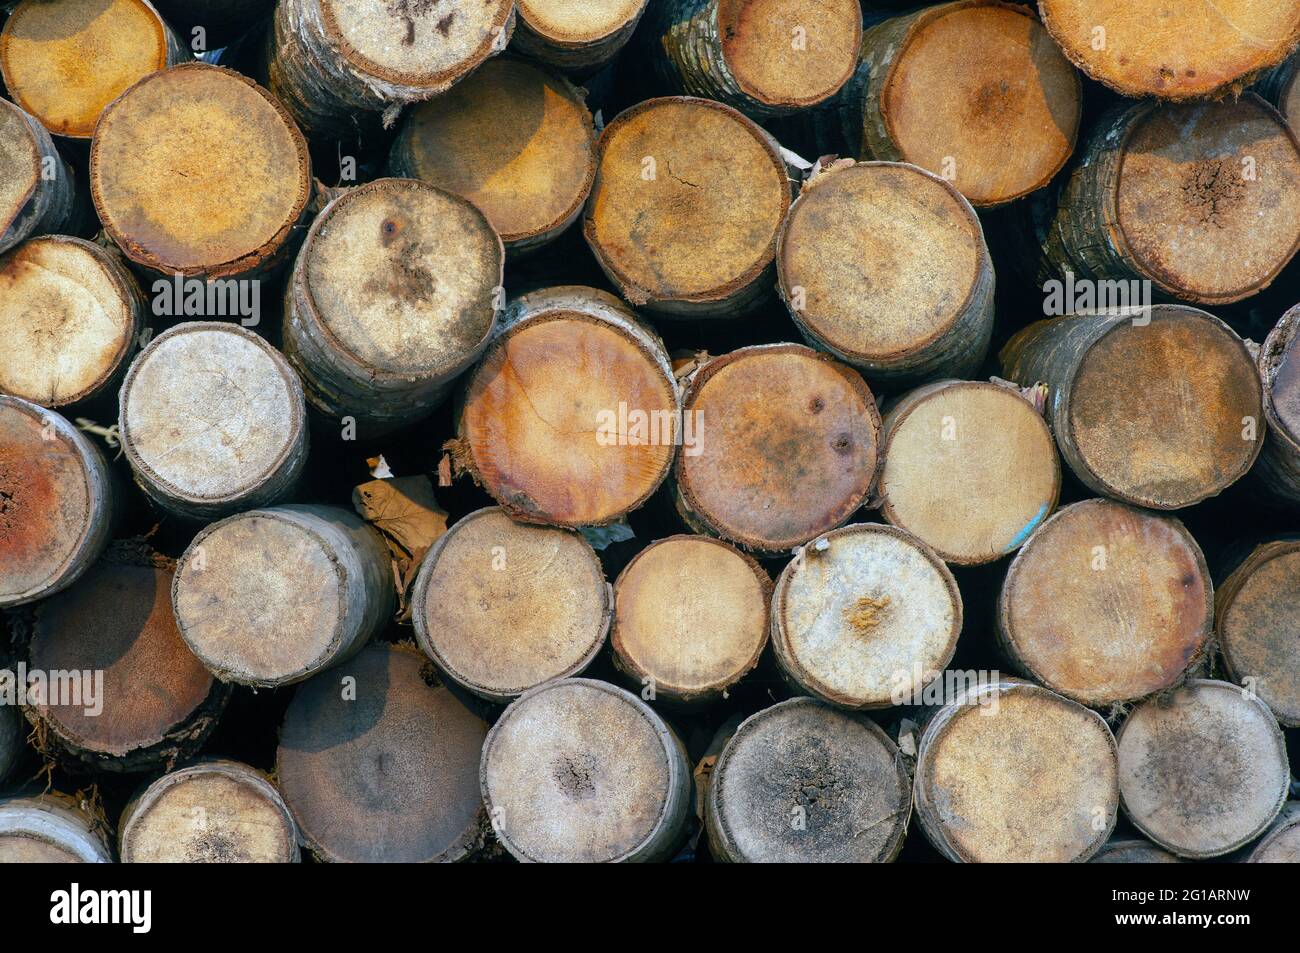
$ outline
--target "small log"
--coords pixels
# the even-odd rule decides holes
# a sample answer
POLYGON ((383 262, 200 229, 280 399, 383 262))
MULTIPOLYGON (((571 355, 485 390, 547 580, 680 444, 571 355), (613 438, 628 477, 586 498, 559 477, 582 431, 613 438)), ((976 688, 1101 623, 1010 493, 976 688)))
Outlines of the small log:
POLYGON ((1113 110, 1099 118, 1057 198, 1057 205, 1037 222, 1033 235, 1042 248, 1041 277, 1084 279, 1096 283, 1097 291, 1134 297, 1145 287, 1129 282, 1149 282, 1160 296, 1200 304, 1226 304, 1250 297, 1269 285, 1300 248, 1300 192, 1293 187, 1300 175, 1300 143, 1277 111, 1252 92, 1237 100, 1179 105, 1147 101, 1113 110))
POLYGON ((145 299, 139 284, 117 256, 97 244, 70 236, 45 236, 29 240, 0 258, 0 286, 6 290, 0 298, 0 325, 6 328, 10 345, 0 351, 0 390, 53 409, 83 403, 117 388, 147 320, 145 299))
POLYGON ((682 432, 677 387, 663 344, 622 302, 605 292, 578 286, 557 286, 524 295, 510 303, 497 334, 468 383, 455 450, 456 459, 515 520, 576 528, 613 523, 643 504, 666 477, 682 432))
POLYGON ((524 252, 552 242, 577 219, 594 181, 596 132, 582 92, 561 76, 514 56, 503 56, 489 61, 438 99, 414 107, 405 118, 390 155, 389 166, 393 175, 419 179, 468 198, 483 211, 511 252, 524 252))
POLYGON ((396 603, 389 551, 378 534, 354 513, 339 506, 289 506, 243 512, 207 527, 196 536, 180 560, 172 589, 177 625, 188 647, 209 670, 222 681, 258 687, 272 687, 299 682, 354 655, 391 620, 396 603))
POLYGON ((369 439, 426 416, 446 398, 452 380, 482 354, 496 323, 496 297, 504 279, 502 242, 478 208, 466 200, 424 183, 402 179, 380 179, 340 194, 316 217, 298 256, 287 291, 283 330, 284 352, 301 377, 309 406, 333 424, 352 422, 369 439))
POLYGON ((16 708, 10 705, 0 705, 0 782, 3 782, 9 772, 22 756, 24 749, 23 737, 20 732, 21 718, 16 708))
POLYGON ((212 322, 188 322, 159 334, 131 364, 121 390, 120 434, 122 446, 140 487, 160 508, 183 519, 207 521, 238 511, 280 502, 292 492, 308 455, 304 397, 299 379, 282 355, 257 335, 234 325, 212 322))
POLYGON ((792 206, 780 234, 776 255, 780 295, 807 341, 861 370, 869 379, 897 386, 946 377, 966 378, 974 375, 985 359, 993 326, 994 272, 981 225, 969 202, 947 182, 912 165, 872 162, 835 169, 810 180, 792 206))
POLYGON ((63 417, 18 398, 0 395, 0 608, 20 605, 53 595, 75 582, 103 552, 111 532, 113 497, 107 463, 97 447, 63 417))
POLYGON ((594 72, 614 57, 630 39, 647 6, 648 0, 516 0, 516 28, 511 41, 512 48, 534 59, 560 69, 585 75, 594 72))
POLYGON ((1257 92, 1278 109, 1293 130, 1300 126, 1300 52, 1293 55, 1262 78, 1256 88, 1257 92))
POLYGON ((785 679, 798 691, 849 709, 869 709, 917 703, 926 685, 951 662, 962 627, 963 611, 961 594, 951 572, 929 547, 902 529, 859 522, 828 533, 804 547, 779 575, 772 601, 771 640, 775 657, 785 679))
POLYGON ((1000 354, 1004 376, 1027 387, 1042 382, 1048 386, 1049 420, 1064 460, 1083 483, 1096 492, 1139 506, 1173 510, 1215 496, 1249 470, 1263 444, 1262 389, 1252 356, 1240 338, 1224 322, 1196 308, 1158 304, 1147 315, 1120 312, 1082 315, 1039 321, 1016 333, 1000 354))
POLYGON ((163 775, 129 803, 123 813, 118 832, 119 855, 122 863, 297 863, 300 859, 296 825, 278 791, 261 772, 235 761, 210 760, 163 775))
POLYGON ((916 764, 914 793, 917 818, 932 845, 953 862, 1084 862, 1098 852, 1115 827, 1119 803, 1116 743, 1105 721, 1096 713, 1034 684, 1007 678, 977 685, 939 709, 922 732, 916 764))
POLYGON ((511 704, 490 731, 483 746, 480 772, 482 793, 498 839, 514 857, 523 862, 650 862, 666 860, 680 844, 691 809, 692 774, 681 744, 670 728, 650 707, 632 694, 607 683, 586 679, 564 679, 537 686, 511 704))
POLYGON ((1284 807, 1278 820, 1268 831, 1251 853, 1247 861, 1251 863, 1300 863, 1300 801, 1289 801, 1284 807))
POLYGON ((38 693, 29 685, 25 714, 59 759, 88 770, 131 772, 171 764, 195 752, 215 726, 230 693, 196 659, 180 636, 173 614, 171 593, 172 573, 158 568, 101 561, 72 589, 37 606, 28 656, 28 674, 44 672, 48 685, 38 693), (69 673, 69 678, 56 678, 57 673, 69 673))
POLYGON ((893 861, 901 848, 912 809, 911 780, 896 746, 881 728, 864 716, 840 711, 808 698, 789 699, 761 711, 744 721, 725 747, 710 777, 705 820, 714 860, 737 863, 877 863, 893 861))
POLYGON ((85 213, 77 196, 72 171, 57 150, 50 135, 38 120, 7 100, 0 98, 0 254, 36 235, 77 230, 85 213))
POLYGON ((692 529, 725 539, 751 551, 773 555, 803 544, 847 521, 868 497, 878 462, 880 419, 873 396, 857 372, 825 355, 794 343, 745 347, 716 358, 694 373, 683 399, 685 421, 694 427, 693 444, 684 445, 674 473, 677 507, 692 529))
POLYGON ((1290 777, 1284 737, 1265 703, 1230 683, 1208 680, 1192 680, 1166 698, 1151 700, 1133 710, 1118 734, 1120 788, 1125 812, 1134 825, 1151 840, 1181 857, 1196 859, 1220 856, 1245 845, 1269 828, 1287 799, 1290 777))
POLYGON ((995 561, 1018 549, 1057 505, 1061 481, 1060 462, 1049 428, 1037 408, 1013 389, 996 384, 974 381, 941 381, 907 393, 890 409, 884 420, 882 434, 883 464, 877 490, 885 520, 918 536, 944 560, 959 565, 977 565, 995 561))
POLYGON ((998 602, 997 621, 1001 644, 1012 661, 1038 683, 1084 704, 1098 708, 1128 702, 1171 688, 1204 659, 1213 622, 1213 587, 1200 547, 1176 518, 1159 516, 1107 500, 1092 499, 1067 506, 1037 529, 1009 566, 998 602))
POLYGON ((791 201, 790 179, 777 145, 759 126, 732 108, 710 100, 679 96, 647 100, 619 114, 603 131, 598 146, 598 175, 584 214, 584 234, 599 264, 627 301, 667 317, 735 317, 755 308, 768 295, 777 235, 791 201))
POLYGON ((873 25, 863 34, 861 63, 839 96, 844 138, 861 158, 909 162, 948 179, 975 207, 998 207, 1043 187, 1061 170, 1075 148, 1081 113, 1082 90, 1078 74, 1052 42, 1030 8, 992 0, 961 0, 910 12, 873 25))
POLYGON ((641 550, 623 570, 614 585, 615 612, 611 635, 614 665, 627 677, 637 694, 652 688, 653 699, 688 704, 702 704, 726 698, 730 689, 757 665, 768 638, 768 614, 773 581, 755 560, 720 540, 692 535, 679 535, 656 541, 641 550))
POLYGON ((1097 852, 1089 862, 1094 863, 1179 863, 1182 859, 1144 840, 1139 839, 1117 840, 1112 839, 1097 852))
POLYGON ((131 261, 155 273, 222 279, 252 279, 280 265, 293 250, 290 238, 306 214, 313 183, 306 141, 280 104, 266 90, 234 71, 201 63, 187 63, 144 77, 106 108, 95 131, 90 153, 90 190, 105 232, 131 261))
POLYGON ((1300 6, 1292 1, 1261 4, 1246 0, 1229 0, 1208 5, 1189 3, 1168 4, 1157 0, 1040 0, 1039 7, 1046 27, 1071 61, 1090 77, 1129 97, 1152 96, 1175 100, 1200 99, 1239 91, 1254 75, 1280 62, 1300 41, 1300 6))
POLYGON ((427 100, 446 92, 487 58, 505 49, 515 22, 513 0, 486 0, 477 4, 442 3, 437 0, 285 0, 278 4, 267 40, 266 65, 270 89, 311 137, 342 136, 359 128, 357 115, 399 109, 406 104, 427 100))
POLYGON ((1219 586, 1215 596, 1216 638, 1228 678, 1246 687, 1265 703, 1284 727, 1300 728, 1300 654, 1295 651, 1295 635, 1300 625, 1300 541, 1283 539, 1261 543, 1219 586))
POLYGON ((823 103, 833 97, 851 77, 858 62, 862 33, 862 10, 855 0, 668 0, 657 4, 651 29, 654 64, 668 85, 686 94, 724 102, 759 120, 788 114, 823 103))
POLYGON ((479 754, 489 727, 442 686, 431 687, 423 674, 428 664, 414 649, 373 644, 341 667, 321 674, 297 689, 282 726, 276 766, 278 785, 300 828, 304 842, 318 860, 333 862, 449 862, 463 859, 481 847, 486 824, 478 783, 479 754))
POLYGON ((111 853, 94 820, 76 806, 71 798, 63 795, 42 795, 34 798, 17 797, 0 800, 0 864, 21 863, 41 864, 66 863, 113 863, 111 853))
POLYGON ((1268 426, 1263 446, 1252 476, 1272 497, 1291 507, 1300 506, 1300 348, 1296 347, 1297 331, 1300 327, 1300 304, 1286 312, 1267 336, 1259 351, 1257 363, 1264 391, 1264 411, 1268 426))
POLYGON ((0 33, 0 70, 12 99, 54 134, 80 140, 90 139, 103 109, 137 81, 150 74, 189 59, 189 51, 148 0, 20 0, 0 33))
POLYGON ((585 669, 604 645, 613 606, 603 569, 591 545, 578 533, 551 527, 531 526, 513 522, 500 508, 491 507, 466 515, 435 543, 423 560, 412 593, 412 615, 417 643, 451 681, 488 701, 505 704, 544 681, 571 676, 585 669))

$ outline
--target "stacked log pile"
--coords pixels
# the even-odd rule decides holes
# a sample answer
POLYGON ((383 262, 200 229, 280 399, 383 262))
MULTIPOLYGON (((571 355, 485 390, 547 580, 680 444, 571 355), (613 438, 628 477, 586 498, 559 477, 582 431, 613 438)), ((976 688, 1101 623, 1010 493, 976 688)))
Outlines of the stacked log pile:
POLYGON ((1297 861, 1300 830, 1292 761, 1300 749, 1300 33, 1300 0, 1177 5, 1155 0, 954 0, 917 6, 858 0, 20 0, 0 27, 0 838, 0 862, 1070 862, 1297 861))

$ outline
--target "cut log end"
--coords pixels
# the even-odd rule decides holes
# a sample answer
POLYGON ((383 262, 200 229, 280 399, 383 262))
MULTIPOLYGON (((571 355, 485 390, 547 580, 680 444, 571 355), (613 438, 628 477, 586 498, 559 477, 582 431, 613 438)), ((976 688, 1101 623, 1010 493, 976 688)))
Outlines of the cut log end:
MULTIPOLYGON (((38 141, 28 117, 21 109, 4 99, 0 99, 0 170, 4 171, 0 178, 0 239, 7 239, 12 228, 18 221, 42 180, 42 144, 38 141)), ((20 235, 15 240, 21 240, 26 235, 20 235)))
POLYGON ((647 4, 647 0, 518 0, 516 7, 521 20, 537 36, 560 46, 588 45, 597 43, 616 34, 638 19, 647 4))
POLYGON ((1300 863, 1300 801, 1292 801, 1287 804, 1278 820, 1256 846, 1248 859, 1249 863, 1300 863))
POLYGON ((1126 814, 1140 830, 1158 844, 1185 858, 1219 857, 1258 837, 1273 821, 1286 801, 1290 777, 1284 738, 1271 712, 1262 702, 1230 683, 1195 679, 1164 699, 1151 700, 1132 711, 1118 737, 1120 784, 1126 814))
POLYGON ((1203 658, 1212 623, 1212 586, 1200 548, 1179 522, 1106 500, 1091 500, 1070 505, 1043 524, 1011 563, 999 602, 998 621, 1004 644, 1015 661, 1039 682, 1082 703, 1098 707, 1135 700, 1172 687, 1203 658))
POLYGON ((92 819, 84 812, 73 807, 73 800, 65 795, 47 795, 31 798, 11 798, 0 801, 0 864, 19 864, 112 863, 112 858, 107 845, 92 819))
POLYGON ((585 668, 603 645, 611 613, 603 569, 592 547, 579 534, 560 529, 514 523, 501 509, 489 508, 468 515, 443 536, 425 558, 413 591, 413 619, 419 645, 451 680, 489 701, 504 703, 542 682, 575 674, 585 668))

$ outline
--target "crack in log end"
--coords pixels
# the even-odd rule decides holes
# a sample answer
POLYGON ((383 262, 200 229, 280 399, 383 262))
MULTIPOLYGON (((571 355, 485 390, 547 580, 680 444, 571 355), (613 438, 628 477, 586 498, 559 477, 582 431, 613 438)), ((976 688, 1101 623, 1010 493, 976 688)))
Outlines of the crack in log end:
POLYGON ((1235 159, 1220 159, 1197 160, 1183 175, 1182 189, 1187 205, 1198 212, 1201 222, 1221 228, 1227 227, 1223 217, 1241 202, 1245 192, 1245 181, 1241 173, 1241 168, 1235 159))
POLYGON ((60 507, 59 495, 51 471, 37 461, 24 459, 16 448, 4 448, 0 453, 0 577, 8 567, 20 567, 32 560, 37 553, 59 545, 58 541, 50 538, 54 530, 50 520, 54 511, 60 507))
POLYGON ((598 768, 593 757, 585 753, 560 755, 552 762, 552 777, 566 796, 573 800, 590 800, 596 797, 596 786, 593 779, 598 768))
POLYGON ((187 863, 241 863, 248 862, 248 858, 236 840, 227 832, 208 829, 193 835, 187 842, 185 853, 187 863))

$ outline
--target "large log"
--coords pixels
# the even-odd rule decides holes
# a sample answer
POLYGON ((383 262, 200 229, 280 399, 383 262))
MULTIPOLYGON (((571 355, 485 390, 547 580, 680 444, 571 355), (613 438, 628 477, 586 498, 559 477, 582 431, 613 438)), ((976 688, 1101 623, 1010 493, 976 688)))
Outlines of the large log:
POLYGON ((172 590, 177 626, 190 649, 211 672, 224 681, 259 687, 272 687, 298 682, 353 656, 392 619, 395 603, 392 567, 388 551, 378 533, 352 512, 339 506, 287 506, 243 512, 207 527, 196 536, 179 562, 172 590))
POLYGON ((895 385, 916 384, 941 377, 971 377, 985 360, 993 325, 994 272, 980 222, 970 204, 949 183, 912 165, 874 162, 853 165, 814 176, 792 205, 779 236, 776 258, 780 295, 807 340, 861 370, 870 380, 895 385))
POLYGON ((517 57, 503 56, 489 61, 438 99, 417 106, 409 112, 393 145, 389 161, 392 174, 420 179, 463 196, 482 209, 511 252, 523 252, 550 243, 578 218, 595 178, 595 129, 582 92, 563 77, 517 57))
POLYGON ((297 863, 300 858, 296 825, 277 790, 261 772, 235 761, 210 760, 163 775, 132 800, 123 813, 118 832, 119 855, 122 863, 297 863))
POLYGON ((883 463, 876 492, 885 520, 918 536, 944 559, 957 565, 977 565, 1000 559, 1020 547, 1056 506, 1060 488, 1060 463, 1049 428, 1037 408, 1015 390, 998 384, 973 381, 941 381, 907 393, 887 411, 882 428, 883 463))
POLYGON ((957 862, 1081 862, 1089 860, 1103 845, 1115 827, 1119 804, 1118 769, 1115 738, 1101 716, 1041 687, 1017 680, 1005 679, 971 686, 936 712, 924 729, 917 754, 914 795, 917 817, 929 841, 950 860, 957 862))
POLYGON ((684 750, 668 725, 646 704, 621 688, 590 679, 563 679, 535 687, 511 704, 490 731, 483 746, 480 772, 482 792, 497 838, 516 859, 526 862, 649 862, 666 860, 680 844, 691 808, 692 774, 684 750))
POLYGON ((469 378, 453 454, 458 465, 472 475, 513 519, 575 528, 613 523, 644 503, 667 475, 682 432, 677 387, 663 343, 621 301, 600 290, 576 286, 558 286, 526 294, 511 302, 482 361, 469 378))
POLYGON ((1268 829, 1287 799, 1290 779, 1285 740, 1271 712, 1259 699, 1224 681, 1192 680, 1166 698, 1150 700, 1132 711, 1118 734, 1120 788, 1125 812, 1134 825, 1155 843, 1183 857, 1197 859, 1221 856, 1246 844, 1268 829))
POLYGON ((42 123, 51 133, 76 139, 89 139, 103 110, 124 91, 145 76, 188 59, 189 51, 148 0, 22 0, 14 9, 0 34, 0 70, 12 99, 42 123))
POLYGON ((1040 684, 1094 708, 1132 701, 1171 688, 1204 660, 1213 622, 1213 588, 1201 549, 1179 521, 1106 500, 1088 500, 1067 506, 1037 529, 1009 566, 998 602, 997 621, 1001 644, 1013 662, 1040 684))
POLYGON ((720 755, 709 781, 706 816, 710 848, 715 860, 740 863, 868 863, 893 861, 901 848, 912 809, 911 780, 898 749, 881 728, 864 716, 840 711, 811 699, 789 699, 757 713, 741 724, 720 755))
POLYGON ((14 606, 41 599, 61 591, 78 579, 102 553, 111 533, 113 498, 108 465, 97 447, 62 416, 18 398, 0 395, 0 606, 14 606))
POLYGON ((0 257, 0 326, 4 327, 10 343, 0 351, 0 391, 52 408, 83 403, 116 388, 136 347, 147 319, 145 297, 135 278, 115 254, 96 244, 70 236, 42 236, 26 242, 0 257))
POLYGON ((714 101, 687 97, 649 99, 621 113, 603 130, 598 146, 598 174, 584 217, 584 233, 599 264, 628 301, 669 317, 733 317, 753 308, 768 295, 777 235, 791 201, 790 180, 778 147, 760 127, 734 109, 714 101))
POLYGON ((652 38, 654 64, 667 84, 684 93, 724 102, 759 120, 814 107, 833 97, 854 73, 862 37, 862 11, 856 0, 665 0, 656 4, 647 27, 652 38))
POLYGON ((1156 305, 1147 314, 1118 312, 1081 315, 1040 321, 1016 333, 1000 354, 1004 376, 1024 385, 1048 384, 1049 419, 1064 460, 1083 483, 1098 493, 1140 506, 1172 510, 1215 496, 1249 470, 1263 443, 1262 389, 1253 358, 1243 342, 1225 323, 1206 313, 1186 306, 1156 305))
POLYGON ((514 523, 500 508, 490 507, 465 516, 437 541, 424 558, 410 598, 417 643, 451 681, 488 701, 504 704, 540 683, 582 672, 603 647, 612 611, 612 601, 601 564, 590 544, 578 533, 562 529, 514 523))
POLYGON ((615 56, 630 39, 647 6, 648 0, 516 0, 516 28, 511 40, 512 48, 532 58, 555 67, 584 75, 595 71, 615 56))
POLYGON ((41 603, 36 609, 27 661, 29 680, 28 696, 24 711, 48 753, 82 769, 129 772, 169 765, 194 753, 213 730, 230 692, 214 679, 183 642, 173 615, 170 572, 153 567, 102 561, 73 588, 41 603), (46 685, 37 692, 29 682, 33 673, 44 673, 46 685))
POLYGON ((505 49, 515 22, 513 0, 461 3, 448 0, 282 0, 277 6, 266 49, 269 87, 311 136, 342 136, 357 129, 368 113, 387 111, 390 116, 404 105, 433 98, 447 91, 488 57, 505 49))
POLYGON ((1160 296, 1200 304, 1224 304, 1250 297, 1269 285, 1300 248, 1300 191, 1293 187, 1300 174, 1300 142, 1276 110, 1251 92, 1236 100, 1209 103, 1165 104, 1149 101, 1117 107, 1099 118, 1061 190, 1055 208, 1034 225, 1034 236, 1044 249, 1040 277, 1050 280, 1070 274, 1121 294, 1152 288, 1160 296))
POLYGON ((278 101, 251 80, 233 71, 201 63, 187 63, 144 77, 104 110, 92 141, 90 156, 90 191, 106 233, 131 261, 153 272, 217 279, 254 278, 282 263, 292 250, 291 236, 305 216, 312 189, 311 168, 305 139, 278 101))
POLYGON ((1256 74, 1280 62, 1300 41, 1300 4, 1293 0, 1259 3, 1249 0, 1217 0, 1213 3, 1169 3, 1162 0, 1039 0, 1039 7, 1046 27, 1071 61, 1091 77, 1125 95, 1135 97, 1154 96, 1174 100, 1197 99, 1239 91, 1256 74))
POLYGON ((59 154, 50 135, 39 121, 6 99, 0 98, 0 254, 33 236, 75 230, 79 227, 84 212, 77 197, 72 171, 59 154))
POLYGON ((692 529, 725 539, 746 549, 773 555, 803 544, 847 521, 868 498, 878 463, 880 420, 873 395, 857 372, 825 355, 794 343, 745 347, 714 359, 695 372, 683 397, 684 418, 695 430, 695 440, 679 454, 674 476, 677 507, 692 529))
POLYGON ((804 546, 779 576, 771 603, 771 638, 774 655, 784 676, 796 690, 850 709, 868 709, 918 703, 925 686, 948 666, 955 651, 963 620, 962 597, 952 574, 936 554, 911 534, 893 527, 862 523, 837 529, 804 546))
POLYGON ((482 353, 496 324, 504 256, 501 241, 485 217, 471 202, 424 183, 403 179, 381 179, 340 194, 318 215, 307 235, 286 288, 283 331, 284 352, 301 377, 309 406, 335 426, 353 425, 351 435, 369 439, 428 415, 445 397, 452 381, 482 353))
POLYGON ((112 863, 112 857, 103 835, 94 819, 78 808, 70 797, 48 794, 32 798, 17 797, 0 800, 0 864, 19 863, 46 864, 83 863, 112 863))
POLYGON ((1264 411, 1268 426, 1263 446, 1252 476, 1271 496, 1293 508, 1300 505, 1300 348, 1296 348, 1297 332, 1300 327, 1300 304, 1286 312, 1268 334, 1259 350, 1257 362, 1264 393, 1264 411))
POLYGON ((177 325, 153 339, 130 366, 121 389, 120 433, 122 446, 140 487, 163 510, 187 520, 207 521, 242 510, 283 501, 293 490, 308 455, 303 387, 287 360, 263 339, 239 326, 214 322, 191 322, 177 325))
POLYGON ((1062 168, 1074 149, 1080 120, 1082 92, 1078 74, 1052 42, 1030 9, 996 0, 960 0, 890 18, 869 28, 863 35, 861 65, 839 96, 844 137, 859 158, 910 162, 948 179, 977 207, 999 206, 1045 186, 1062 168))

